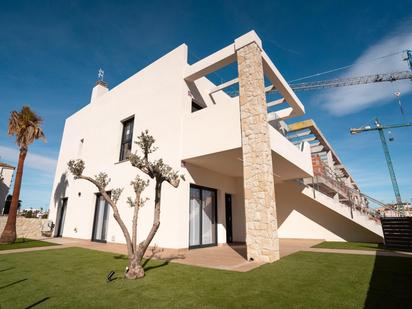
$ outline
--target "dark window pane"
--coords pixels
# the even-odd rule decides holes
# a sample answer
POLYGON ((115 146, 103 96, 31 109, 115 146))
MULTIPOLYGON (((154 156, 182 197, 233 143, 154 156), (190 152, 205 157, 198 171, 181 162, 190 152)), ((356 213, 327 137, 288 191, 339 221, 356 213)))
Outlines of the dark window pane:
POLYGON ((200 110, 204 108, 198 104, 194 101, 192 99, 192 110, 191 108, 192 113, 200 110))
POLYGON ((133 134, 134 118, 131 119, 124 122, 123 123, 123 128, 121 146, 120 152, 120 156, 119 160, 121 161, 127 159, 131 152, 133 134))

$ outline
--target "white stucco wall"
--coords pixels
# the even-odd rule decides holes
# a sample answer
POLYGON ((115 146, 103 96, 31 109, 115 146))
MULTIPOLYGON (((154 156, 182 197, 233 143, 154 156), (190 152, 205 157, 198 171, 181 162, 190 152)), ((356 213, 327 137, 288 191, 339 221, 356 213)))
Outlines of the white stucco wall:
MULTIPOLYGON (((217 190, 217 200, 218 244, 226 243, 226 231, 225 198, 225 193, 232 194, 232 225, 233 241, 238 242, 245 242, 245 223, 244 210, 243 187, 243 181, 239 178, 231 177, 214 172, 195 165, 187 164, 186 168, 187 170, 188 182, 202 186, 209 187, 217 190)), ((186 213, 184 226, 188 229, 185 235, 189 235, 189 186, 184 186, 187 191, 185 194, 187 196, 185 205, 186 209, 186 213)))
MULTIPOLYGON (((183 139, 188 139, 187 134, 197 134, 188 127, 183 127, 183 119, 203 112, 191 114, 191 98, 188 94, 188 88, 183 78, 183 73, 187 65, 187 47, 182 45, 125 81, 107 93, 102 93, 89 104, 66 120, 58 162, 52 196, 50 203, 50 218, 56 222, 61 198, 68 197, 63 236, 76 238, 91 239, 97 190, 92 184, 82 180, 75 180, 67 171, 67 162, 71 159, 82 158, 86 163, 84 174, 92 176, 103 170, 112 178, 107 190, 119 187, 125 188, 118 203, 119 211, 126 224, 131 225, 132 211, 126 203, 127 196, 133 196, 129 183, 140 172, 128 162, 118 162, 122 129, 121 121, 134 115, 134 124, 133 141, 143 130, 148 129, 155 138, 159 150, 153 154, 153 158, 161 157, 175 169, 185 174, 187 179, 176 189, 165 182, 163 186, 161 217, 161 224, 153 243, 162 247, 175 248, 184 248, 188 247, 189 225, 189 194, 190 182, 213 188, 218 189, 218 243, 226 243, 224 193, 233 193, 233 216, 241 220, 243 208, 243 200, 240 196, 242 188, 241 184, 235 178, 223 175, 192 165, 182 166, 183 139)), ((150 200, 141 210, 138 231, 138 238, 143 240, 151 226, 153 215, 154 183, 143 192, 150 200)), ((110 210, 106 241, 113 242, 124 242, 124 237, 110 210)), ((208 109, 230 109, 237 108, 225 94, 218 103, 207 101, 208 109)), ((234 238, 244 240, 244 233, 240 227, 234 225, 234 238)), ((211 83, 203 80, 198 87, 211 87, 211 83)), ((217 125, 212 122, 206 129, 217 125)), ((134 143, 131 151, 138 150, 134 143)))
MULTIPOLYGON (((290 182, 278 184, 275 188, 276 192, 276 200, 278 215, 279 237, 284 238, 323 239, 331 241, 351 241, 382 242, 382 237, 362 226, 366 224, 375 225, 377 233, 379 233, 379 225, 370 220, 365 216, 361 218, 349 219, 350 211, 349 207, 344 206, 334 209, 327 207, 328 202, 321 199, 317 201, 302 193, 304 189, 296 183, 290 182)), ((360 215, 355 213, 358 218, 360 215)))
MULTIPOLYGON (((127 162, 118 163, 122 130, 122 120, 134 116, 134 124, 133 141, 143 130, 148 129, 155 138, 159 151, 153 154, 153 158, 161 157, 175 169, 180 170, 181 134, 181 113, 183 104, 191 101, 182 76, 187 62, 187 45, 182 45, 171 52, 101 96, 67 119, 61 145, 52 197, 50 204, 50 218, 56 218, 58 204, 61 197, 68 197, 67 211, 63 236, 90 239, 92 232, 96 188, 88 182, 79 180, 74 181, 71 175, 65 175, 67 162, 71 159, 82 158, 86 163, 85 175, 94 175, 100 171, 110 174, 111 182, 107 189, 121 187, 125 189, 119 202, 119 210, 123 218, 130 218, 126 223, 130 224, 132 210, 125 203, 127 196, 133 196, 129 183, 139 171, 127 162)), ((169 247, 181 247, 182 243, 179 232, 181 214, 171 207, 162 207, 162 221, 173 228, 161 227, 155 240, 162 239, 161 245, 168 244, 169 247)), ((139 227, 139 235, 144 235, 151 225, 153 208, 150 203, 141 210, 141 223, 139 227)), ((169 184, 163 184, 163 199, 170 205, 180 204, 181 191, 173 189, 169 184)), ((110 214, 107 236, 108 241, 123 241, 122 233, 110 214)), ((153 201, 153 183, 144 193, 153 201)), ((134 143, 131 151, 138 150, 134 143)))

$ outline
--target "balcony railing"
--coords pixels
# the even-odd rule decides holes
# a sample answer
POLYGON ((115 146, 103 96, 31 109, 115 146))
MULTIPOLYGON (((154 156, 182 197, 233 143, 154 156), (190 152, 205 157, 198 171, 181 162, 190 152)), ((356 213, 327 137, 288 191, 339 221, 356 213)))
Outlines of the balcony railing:
MULTIPOLYGON (((313 198, 316 199, 316 196, 320 194, 334 200, 344 206, 348 207, 351 213, 351 217, 353 218, 353 211, 356 211, 361 214, 368 216, 368 218, 376 222, 380 222, 380 213, 374 209, 370 207, 370 203, 376 203, 376 200, 371 198, 356 190, 352 188, 348 187, 346 189, 350 197, 346 203, 342 203, 341 201, 338 201, 319 190, 315 184, 310 185, 302 179, 298 180, 295 180, 299 183, 312 190, 313 194, 313 198)), ((377 204, 382 205, 379 201, 377 204)))

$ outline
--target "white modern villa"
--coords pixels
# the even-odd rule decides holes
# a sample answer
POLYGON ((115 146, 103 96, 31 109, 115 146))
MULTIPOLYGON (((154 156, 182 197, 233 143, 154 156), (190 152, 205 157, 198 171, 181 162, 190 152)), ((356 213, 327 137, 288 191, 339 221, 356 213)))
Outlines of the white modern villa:
MULTIPOLYGON (((137 151, 136 138, 146 128, 155 137, 158 150, 152 156, 162 159, 186 177, 177 189, 164 182, 163 187, 160 228, 152 243, 162 248, 189 249, 233 243, 245 243, 248 260, 270 262, 279 259, 279 238, 316 239, 347 241, 382 241, 382 226, 368 214, 368 202, 360 195, 358 187, 314 121, 301 122, 292 118, 305 115, 305 108, 264 50, 260 39, 253 30, 217 52, 192 64, 188 64, 188 48, 184 43, 109 91, 105 82, 99 80, 93 89, 90 102, 66 120, 60 150, 50 205, 50 219, 56 223, 55 236, 87 239, 92 241, 125 243, 124 237, 112 214, 110 207, 100 198, 95 187, 87 181, 73 179, 67 168, 67 162, 72 159, 83 159, 87 165, 84 174, 93 176, 102 171, 107 173, 111 179, 108 189, 125 188, 118 203, 122 219, 131 226, 133 210, 126 204, 127 197, 134 195, 130 183, 137 174, 144 175, 127 161, 128 153, 137 151), (209 75, 228 66, 236 67, 236 74, 228 81, 219 85, 212 82, 209 75)), ((142 194, 151 200, 142 208, 139 220, 138 237, 145 238, 152 224, 154 182, 142 194)))

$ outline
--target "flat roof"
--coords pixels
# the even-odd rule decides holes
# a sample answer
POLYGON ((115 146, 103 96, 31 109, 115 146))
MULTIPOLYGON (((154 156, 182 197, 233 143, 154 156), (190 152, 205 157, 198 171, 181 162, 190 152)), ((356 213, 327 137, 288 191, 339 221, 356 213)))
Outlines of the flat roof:
POLYGON ((11 169, 15 169, 15 167, 11 165, 1 162, 0 163, 0 167, 5 168, 11 169))
POLYGON ((343 164, 341 160, 336 153, 319 128, 313 119, 308 119, 306 120, 294 123, 288 125, 288 133, 298 133, 294 136, 290 136, 293 138, 297 137, 303 140, 307 139, 306 135, 314 135, 314 140, 318 145, 323 146, 321 150, 318 153, 330 151, 332 155, 333 159, 337 164, 338 169, 340 170, 345 177, 349 177, 357 188, 357 185, 347 169, 343 164), (301 133, 305 131, 309 130, 310 133, 299 135, 301 133))

